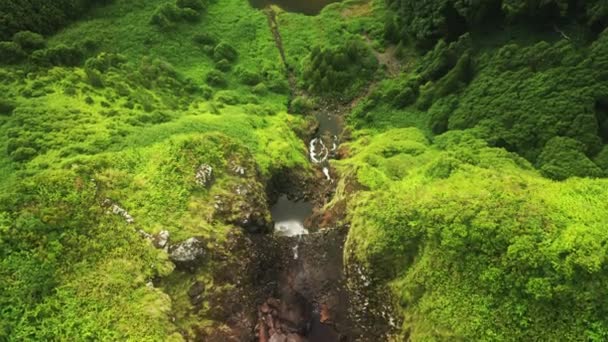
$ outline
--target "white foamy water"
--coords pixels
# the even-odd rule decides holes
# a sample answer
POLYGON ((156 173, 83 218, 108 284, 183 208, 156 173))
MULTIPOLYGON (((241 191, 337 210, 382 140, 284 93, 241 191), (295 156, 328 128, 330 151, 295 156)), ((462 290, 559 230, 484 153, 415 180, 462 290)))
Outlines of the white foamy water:
POLYGON ((310 158, 314 163, 318 164, 323 162, 327 159, 329 155, 329 151, 322 140, 319 138, 314 138, 309 144, 309 154, 310 158))
POLYGON ((301 221, 297 220, 287 220, 283 221, 275 222, 275 234, 282 236, 291 237, 308 234, 308 230, 304 227, 301 221))
POLYGON ((325 167, 323 167, 323 173, 328 181, 333 182, 332 178, 331 177, 329 172, 329 168, 325 167))
POLYGON ((289 200, 286 196, 281 196, 276 203, 271 209, 272 216, 275 223, 274 227, 275 233, 280 236, 284 236, 291 237, 308 234, 308 230, 304 226, 304 222, 312 213, 312 204, 308 202, 302 201, 297 202, 289 200))

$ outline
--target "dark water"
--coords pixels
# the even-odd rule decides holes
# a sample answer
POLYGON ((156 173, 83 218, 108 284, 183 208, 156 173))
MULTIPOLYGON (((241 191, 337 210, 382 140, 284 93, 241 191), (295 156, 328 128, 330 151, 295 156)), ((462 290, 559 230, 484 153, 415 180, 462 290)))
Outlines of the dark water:
POLYGON ((275 234, 282 236, 295 236, 308 234, 308 231, 304 227, 304 222, 312 213, 313 207, 310 202, 301 201, 297 202, 289 200, 284 194, 278 200, 276 204, 271 209, 272 218, 275 222, 275 234))
POLYGON ((332 136, 339 136, 343 129, 341 119, 332 113, 320 112, 315 115, 318 122, 319 122, 319 126, 318 131, 320 135, 328 134, 332 136))
POLYGON ((337 2, 341 0, 249 0, 250 4, 255 8, 261 9, 269 5, 277 5, 286 11, 300 13, 308 15, 315 15, 319 13, 324 7, 331 3, 337 2))
POLYGON ((320 317, 317 313, 313 313, 310 332, 306 336, 309 341, 320 342, 340 342, 340 336, 331 326, 324 324, 320 322, 320 317))

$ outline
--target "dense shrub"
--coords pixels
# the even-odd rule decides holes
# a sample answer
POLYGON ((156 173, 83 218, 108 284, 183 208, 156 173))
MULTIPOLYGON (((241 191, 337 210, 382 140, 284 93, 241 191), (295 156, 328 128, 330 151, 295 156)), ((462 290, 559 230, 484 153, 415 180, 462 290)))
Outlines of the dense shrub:
POLYGON ((4 99, 0 99, 0 115, 2 115, 6 116, 11 115, 13 111, 15 108, 15 104, 11 101, 6 100, 4 99))
POLYGON ((163 30, 166 30, 172 27, 176 24, 182 21, 191 22, 195 22, 199 20, 202 13, 206 7, 206 2, 202 0, 178 0, 175 4, 171 3, 166 3, 159 6, 155 11, 150 19, 150 23, 163 30))
POLYGON ((558 180, 563 180, 575 176, 583 177, 588 176, 595 177, 599 177, 603 175, 603 171, 585 155, 586 146, 575 139, 564 137, 554 137, 547 142, 538 159, 538 165, 541 172, 547 177, 558 180))
POLYGON ((14 161, 19 162, 23 162, 27 161, 31 159, 37 155, 37 151, 35 149, 28 147, 20 147, 13 151, 10 155, 10 156, 14 161))
POLYGON ((595 164, 603 170, 604 174, 604 176, 608 176, 608 145, 605 145, 603 148, 594 159, 595 164))
POLYGON ((101 74, 98 70, 91 68, 84 67, 86 78, 88 83, 94 87, 99 88, 105 87, 104 86, 104 84, 103 79, 101 74))
POLYGON ((198 33, 193 36, 193 41, 198 44, 202 46, 213 45, 211 46, 216 46, 218 43, 218 38, 208 33, 198 33))
POLYGON ((19 45, 24 51, 30 52, 35 50, 42 49, 46 46, 46 43, 43 36, 39 34, 29 31, 22 31, 17 33, 13 37, 13 41, 19 45))
POLYGON ((150 19, 150 23, 162 29, 167 29, 171 27, 182 19, 182 10, 173 4, 167 3, 158 7, 150 19))
MULTIPOLYGON (((604 228, 608 218, 607 180, 571 179, 565 182, 554 182, 541 177, 517 157, 500 149, 487 147, 485 143, 465 132, 452 132, 435 138, 435 145, 430 145, 422 133, 411 129, 393 129, 381 134, 366 135, 348 145, 352 157, 339 163, 346 170, 355 170, 350 176, 369 188, 348 197, 351 224, 345 248, 346 269, 353 271, 350 278, 357 285, 362 277, 367 284, 389 285, 404 322, 399 325, 397 341, 602 341, 608 335, 608 320, 604 312, 608 290, 603 284, 608 280, 608 250, 602 246, 608 242, 608 234, 604 228)), ((373 285, 364 289, 371 292, 375 289, 373 285)))
POLYGON ((189 8, 194 10, 198 12, 200 12, 206 9, 208 5, 207 0, 177 0, 176 3, 177 7, 184 8, 189 8))
POLYGON ((188 8, 185 8, 181 10, 181 17, 184 21, 188 22, 193 23, 197 22, 200 18, 200 14, 196 11, 192 9, 188 8))
POLYGON ((369 102, 362 102, 367 108, 357 109, 351 119, 362 125, 373 125, 386 119, 386 125, 401 125, 404 120, 409 124, 415 120, 402 119, 416 111, 423 112, 427 125, 433 133, 440 134, 447 131, 474 128, 478 134, 492 145, 516 152, 537 166, 544 169, 543 174, 558 179, 570 176, 598 176, 598 168, 591 165, 608 138, 606 107, 608 71, 608 32, 603 32, 589 46, 581 47, 567 40, 510 43, 480 52, 471 46, 486 42, 485 38, 473 38, 467 33, 451 43, 441 40, 418 60, 413 72, 393 80, 380 83, 369 102), (569 148, 563 157, 582 159, 578 167, 569 161, 556 161, 548 143, 553 137, 566 137, 578 141, 584 149, 569 148), (538 159, 541 153, 546 154, 541 164, 538 159), (392 108, 386 106, 390 101, 392 108))
POLYGON ((32 62, 40 66, 79 66, 83 61, 84 57, 84 53, 79 47, 60 44, 43 50, 36 50, 31 56, 32 62))
POLYGON ((608 90, 597 71, 608 69, 608 61, 603 56, 608 48, 608 34, 603 34, 589 51, 579 50, 565 40, 551 45, 543 42, 524 48, 507 45, 489 58, 483 61, 481 70, 459 96, 459 101, 450 114, 448 129, 461 129, 477 126, 484 127, 484 136, 494 144, 517 152, 533 162, 547 142, 555 136, 566 136, 577 140, 584 145, 583 153, 591 157, 600 151, 602 140, 599 134, 598 120, 593 113, 598 94, 608 94, 608 90))
POLYGON ((268 88, 266 84, 262 82, 256 85, 252 88, 252 92, 255 94, 260 95, 264 95, 268 93, 268 88))
POLYGON ((229 60, 227 61, 233 62, 237 59, 238 55, 238 53, 234 47, 225 42, 221 42, 216 46, 215 47, 213 51, 213 55, 214 59, 218 61, 224 59, 229 60))
POLYGON ((386 0, 395 15, 387 20, 385 35, 388 39, 395 41, 404 40, 412 40, 420 47, 428 49, 433 47, 434 43, 440 39, 455 40, 462 34, 482 24, 488 24, 498 27, 504 19, 513 20, 533 18, 535 24, 550 27, 561 19, 568 16, 575 16, 570 19, 582 19, 597 31, 601 31, 608 23, 608 5, 602 0, 595 0, 582 2, 578 1, 549 0, 545 1, 515 0, 496 0, 478 1, 444 0, 421 1, 411 0, 386 0))
POLYGON ((77 18, 85 12, 91 5, 108 3, 112 0, 56 0, 52 1, 40 0, 17 1, 7 0, 0 0, 0 39, 8 40, 16 33, 22 31, 31 31, 47 35, 66 25, 68 22, 77 18))
POLYGON ((138 123, 147 124, 158 124, 170 121, 171 117, 168 113, 164 111, 160 111, 156 110, 149 113, 144 113, 137 115, 135 119, 138 123))
POLYGON ((236 92, 228 90, 223 90, 225 91, 220 91, 216 94, 214 99, 218 102, 221 103, 228 105, 236 105, 242 102, 241 95, 236 92))
POLYGON ((227 80, 225 76, 222 72, 215 70, 211 70, 206 74, 205 78, 205 82, 209 85, 215 87, 225 87, 227 84, 227 80))
POLYGON ((119 68, 127 62, 127 59, 124 55, 104 52, 95 57, 90 58, 85 61, 85 67, 90 69, 94 69, 100 72, 106 72, 112 68, 119 68))
POLYGON ((310 112, 314 107, 314 101, 308 97, 304 96, 297 96, 291 101, 290 110, 291 112, 301 114, 306 114, 310 112))
POLYGON ((215 63, 215 67, 219 70, 225 72, 229 71, 232 67, 232 63, 225 59, 221 59, 223 60, 220 60, 215 63))
POLYGON ((239 79, 243 84, 253 86, 261 82, 263 79, 260 73, 255 71, 240 67, 235 70, 236 74, 239 79))
POLYGON ((8 41, 0 42, 0 64, 13 64, 21 62, 26 58, 26 54, 18 44, 13 42, 8 41))
POLYGON ((322 48, 317 46, 313 48, 311 52, 304 62, 303 73, 303 78, 307 88, 310 92, 326 96, 353 97, 373 75, 377 67, 377 61, 375 57, 368 46, 358 39, 352 39, 342 45, 322 48))
POLYGON ((203 85, 200 90, 201 95, 203 98, 208 100, 212 98, 214 93, 214 92, 213 88, 212 88, 207 85, 203 85))

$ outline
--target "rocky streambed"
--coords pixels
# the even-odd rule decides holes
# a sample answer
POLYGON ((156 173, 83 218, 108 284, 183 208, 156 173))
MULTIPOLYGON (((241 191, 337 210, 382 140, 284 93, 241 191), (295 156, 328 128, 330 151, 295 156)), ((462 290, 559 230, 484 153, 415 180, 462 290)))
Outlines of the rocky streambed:
POLYGON ((342 128, 339 116, 321 110, 315 115, 319 125, 315 135, 308 138, 310 160, 315 166, 317 176, 307 182, 295 181, 282 182, 283 187, 278 189, 289 195, 280 195, 271 209, 274 225, 273 240, 277 249, 273 252, 277 259, 272 268, 273 285, 257 307, 257 320, 254 339, 261 342, 298 341, 330 342, 339 341, 384 341, 390 328, 389 309, 384 306, 385 302, 372 292, 373 284, 360 267, 344 267, 344 245, 348 231, 348 225, 330 226, 321 229, 316 225, 321 222, 341 222, 345 212, 333 209, 331 215, 340 217, 327 220, 323 208, 331 200, 337 180, 330 168, 329 160, 335 158, 342 128))

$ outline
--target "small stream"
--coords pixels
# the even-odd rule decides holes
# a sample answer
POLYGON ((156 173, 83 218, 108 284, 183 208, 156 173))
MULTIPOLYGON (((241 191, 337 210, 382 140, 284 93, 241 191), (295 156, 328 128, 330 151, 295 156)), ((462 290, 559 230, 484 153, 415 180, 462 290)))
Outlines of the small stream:
MULTIPOLYGON (((271 212, 274 223, 274 234, 280 246, 280 271, 277 275, 277 291, 261 305, 258 314, 260 318, 258 334, 260 342, 286 341, 336 342, 350 340, 349 336, 356 330, 352 326, 348 312, 349 300, 344 283, 343 270, 343 247, 346 233, 342 230, 332 229, 318 231, 318 227, 307 227, 307 220, 313 214, 314 204, 305 200, 293 200, 282 194, 272 207, 271 212)), ((317 181, 322 182, 321 187, 326 189, 335 186, 334 180, 331 176, 329 162, 335 155, 339 142, 338 137, 342 129, 341 122, 338 117, 330 112, 319 111, 315 115, 319 124, 316 135, 308 142, 310 162, 324 174, 326 179, 319 177, 317 181)))
MULTIPOLYGON (((351 341, 357 334, 358 328, 353 324, 349 313, 350 301, 345 284, 343 262, 343 248, 346 237, 346 231, 342 229, 329 229, 321 230, 317 227, 309 226, 309 219, 322 203, 291 199, 285 195, 281 195, 270 209, 274 223, 274 235, 279 251, 275 265, 278 271, 273 277, 274 289, 258 307, 257 342, 286 341, 334 342, 351 341)), ((317 170, 316 184, 305 185, 317 191, 331 193, 335 185, 335 177, 332 173, 330 162, 336 156, 340 142, 339 138, 343 129, 341 115, 335 111, 321 109, 314 113, 318 126, 316 134, 307 141, 310 162, 317 170)), ((271 5, 277 5, 286 11, 312 15, 318 14, 326 5, 341 0, 249 0, 253 7, 263 9, 271 5)), ((267 11, 269 26, 272 32, 278 49, 285 63, 285 58, 281 38, 274 11, 267 11)), ((295 83, 290 77, 293 92, 297 91, 295 83)), ((288 193, 298 192, 305 189, 289 189, 288 193)))

